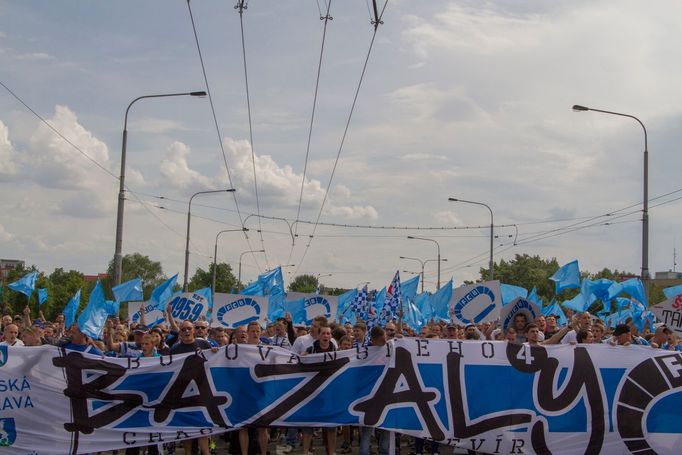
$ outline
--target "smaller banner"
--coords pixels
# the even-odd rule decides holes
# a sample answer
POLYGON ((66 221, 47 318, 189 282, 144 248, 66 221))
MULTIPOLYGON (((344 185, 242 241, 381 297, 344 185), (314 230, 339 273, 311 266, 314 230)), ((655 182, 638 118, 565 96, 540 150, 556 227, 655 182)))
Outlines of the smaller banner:
MULTIPOLYGON (((206 319, 209 308, 209 303, 207 298, 199 294, 189 292, 175 295, 171 299, 164 307, 168 304, 171 304, 171 314, 178 323, 187 320, 194 322, 202 316, 206 319)), ((144 303, 145 319, 146 325, 150 327, 161 323, 165 321, 163 311, 156 307, 156 302, 151 302, 129 302, 128 309, 129 321, 137 323, 140 317, 140 306, 144 303)))
POLYGON ((453 322, 461 325, 476 324, 485 321, 492 321, 499 318, 501 303, 500 281, 488 281, 488 282, 472 284, 453 289, 450 304, 450 311, 453 322))
POLYGON ((668 327, 677 333, 682 335, 682 294, 681 294, 650 307, 649 310, 661 321, 668 327))
MULTIPOLYGON (((324 316, 331 321, 337 319, 338 305, 338 296, 319 295, 312 293, 308 294, 295 292, 289 292, 287 295, 287 304, 291 302, 303 300, 302 311, 289 311, 290 306, 288 304, 286 309, 291 313, 293 324, 301 324, 310 325, 315 317, 320 315, 324 316)), ((290 307, 295 309, 296 305, 290 307)))
POLYGON ((502 328, 505 330, 511 325, 513 325, 513 320, 516 314, 525 314, 528 323, 532 322, 537 315, 542 315, 541 309, 534 303, 524 298, 518 297, 502 308, 500 312, 500 316, 502 328))
POLYGON ((258 321, 264 326, 267 322, 267 318, 269 302, 269 297, 265 297, 236 294, 215 293, 211 327, 223 327, 234 328, 238 326, 245 325, 253 321, 258 321))

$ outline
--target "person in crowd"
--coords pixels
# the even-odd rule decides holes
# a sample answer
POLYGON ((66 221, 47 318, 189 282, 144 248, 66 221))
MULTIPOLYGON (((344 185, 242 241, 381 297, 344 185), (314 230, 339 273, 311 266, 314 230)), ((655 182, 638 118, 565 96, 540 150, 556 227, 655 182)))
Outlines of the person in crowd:
POLYGON ((271 338, 270 345, 277 346, 286 349, 291 349, 291 345, 287 331, 287 322, 285 318, 280 318, 274 323, 273 328, 275 335, 271 338))
POLYGON ((451 323, 446 326, 445 337, 446 339, 450 339, 452 340, 457 339, 457 327, 456 325, 451 323))
POLYGON ((229 342, 229 337, 227 333, 223 327, 216 327, 212 329, 212 333, 210 339, 214 340, 217 346, 219 347, 227 345, 229 342))
POLYGON ((544 341, 545 339, 546 322, 546 318, 544 315, 540 314, 535 317, 533 322, 538 326, 539 330, 539 341, 544 341))
POLYGON ((594 339, 593 343, 602 343, 606 332, 605 324, 600 320, 596 320, 592 326, 592 332, 594 339))
POLYGON ((589 312, 583 312, 577 314, 577 316, 573 319, 577 319, 577 324, 574 330, 571 330, 562 338, 561 343, 564 344, 577 344, 577 330, 590 330, 592 325, 592 318, 589 312))
POLYGON ((625 346, 629 346, 632 342, 632 337, 631 333, 630 328, 627 324, 618 324, 613 331, 613 335, 608 341, 609 344, 614 345, 625 346))
POLYGON ((639 331, 636 325, 630 320, 628 324, 630 327, 632 341, 630 342, 635 345, 649 346, 649 342, 639 334, 639 331))
POLYGON ((162 328, 156 326, 150 330, 149 334, 152 337, 156 351, 161 355, 167 356, 170 352, 170 347, 166 344, 164 339, 165 335, 162 328))
POLYGON ((106 345, 106 349, 115 353, 123 357, 139 357, 140 355, 142 340, 143 336, 149 332, 146 326, 142 324, 138 324, 133 331, 134 340, 131 342, 126 341, 122 342, 115 341, 113 327, 114 322, 110 317, 105 324, 106 333, 105 337, 106 345))
POLYGON ((242 344, 247 342, 247 329, 245 325, 235 327, 231 335, 230 340, 230 344, 242 344))
POLYGON ((318 338, 320 329, 321 326, 328 327, 328 323, 326 317, 319 315, 313 319, 310 330, 310 333, 306 335, 298 337, 294 342, 291 349, 295 354, 301 355, 306 352, 306 351, 314 342, 318 338))
POLYGON ((557 316, 550 314, 545 317, 545 325, 544 334, 546 339, 550 337, 559 331, 559 327, 557 325, 557 316))
POLYGON ((62 346, 65 349, 70 350, 74 350, 86 353, 102 356, 103 354, 101 350, 92 341, 88 336, 81 332, 78 323, 76 322, 68 329, 67 334, 68 338, 62 346))
POLYGON ((19 326, 13 323, 10 323, 4 327, 3 334, 3 340, 0 345, 9 346, 25 346, 22 340, 18 338, 19 332, 19 326))
POLYGON ((540 330, 537 324, 533 323, 528 323, 525 330, 527 341, 528 344, 532 346, 535 345, 542 345, 559 344, 560 340, 573 328, 569 325, 564 327, 558 332, 548 339, 540 342, 540 330))
POLYGON ((23 342, 25 346, 39 346, 44 344, 39 332, 35 327, 31 326, 30 327, 26 327, 22 330, 21 337, 23 342))
POLYGON ((518 336, 515 328, 511 326, 509 326, 504 332, 504 339, 509 342, 512 343, 517 343, 518 336))
MULTIPOLYGON (((262 330, 259 321, 251 321, 247 326, 247 336, 246 343, 252 345, 262 345, 261 338, 262 330)), ((239 442, 241 453, 241 455, 249 455, 249 428, 239 428, 239 442)), ((268 441, 267 427, 256 427, 258 437, 258 441, 261 455, 266 455, 267 451, 268 441)))
POLYGON ((357 322, 353 327, 353 347, 356 348, 365 344, 367 328, 366 324, 363 322, 357 322))
POLYGON ((593 331, 591 329, 583 330, 585 329, 581 329, 577 331, 576 338, 578 344, 590 344, 594 343, 595 338, 594 337, 593 331))
MULTIPOLYGON (((370 445, 373 428, 369 427, 360 427, 360 438, 359 455, 370 455, 370 445)), ((388 455, 389 443, 389 432, 381 429, 376 429, 375 437, 376 437, 378 445, 378 455, 388 455)), ((386 342, 386 335, 384 329, 378 326, 376 326, 371 329, 369 346, 385 346, 386 342)))
POLYGON ((478 340, 481 338, 480 333, 477 328, 474 324, 470 324, 465 327, 465 340, 478 340))
POLYGON ((516 332, 516 343, 521 344, 527 342, 525 331, 525 329, 529 321, 528 320, 526 314, 522 313, 519 313, 514 316, 513 321, 513 327, 516 332))

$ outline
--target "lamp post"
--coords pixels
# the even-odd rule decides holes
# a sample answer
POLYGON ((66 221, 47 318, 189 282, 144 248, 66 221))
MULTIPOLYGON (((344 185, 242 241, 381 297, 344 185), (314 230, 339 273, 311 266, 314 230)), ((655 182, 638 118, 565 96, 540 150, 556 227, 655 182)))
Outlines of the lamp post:
POLYGON ((217 190, 201 191, 197 192, 190 197, 188 205, 187 221, 186 238, 186 247, 185 254, 184 271, 183 292, 187 292, 188 280, 189 249, 190 232, 191 216, 191 207, 193 199, 196 195, 207 194, 219 193, 228 192, 233 192, 236 190, 233 188, 229 189, 217 190))
MULTIPOLYGON (((403 272, 410 273, 415 273, 421 276, 421 292, 424 293, 424 270, 426 263, 431 262, 435 262, 439 260, 436 259, 432 259, 422 260, 418 258, 400 256, 400 259, 413 260, 418 261, 421 266, 421 273, 406 271, 403 272)), ((443 258, 439 261, 444 262, 447 262, 447 258, 443 258)))
POLYGON ((246 232, 249 230, 246 228, 242 228, 240 229, 236 229, 222 230, 217 233, 215 241, 214 253, 214 257, 212 277, 212 284, 211 288, 212 296, 212 302, 214 301, 215 289, 216 285, 217 263, 217 257, 218 239, 221 234, 228 232, 246 232))
POLYGON ((494 221, 493 212, 489 205, 479 202, 455 198, 451 198, 447 199, 452 202, 459 202, 477 205, 484 206, 489 210, 490 214, 490 244, 489 267, 489 272, 490 276, 489 279, 492 280, 494 279, 494 273, 493 250, 493 241, 494 237, 493 233, 494 225, 494 221))
MULTIPOLYGON (((630 118, 639 123, 643 130, 644 136, 643 171, 643 198, 642 221, 642 248, 641 271, 641 279, 644 284, 649 277, 648 264, 649 231, 648 206, 648 140, 647 131, 643 122, 633 115, 622 113, 586 107, 579 105, 575 105, 571 108, 577 112, 590 111, 630 118)), ((648 297, 649 291, 648 285, 645 285, 647 297, 648 297)))
POLYGON ((174 96, 188 96, 201 97, 206 96, 206 91, 193 91, 195 92, 173 93, 167 94, 147 95, 136 98, 129 104, 126 110, 124 120, 124 126, 122 139, 121 162, 118 202, 116 228, 115 245, 114 264, 113 277, 114 285, 121 284, 122 268, 122 246, 123 226, 125 195, 125 175, 127 142, 127 121, 129 111, 133 104, 139 100, 147 98, 176 97, 174 96))
POLYGON ((260 249, 262 250, 253 250, 245 251, 240 254, 238 266, 238 291, 242 290, 241 289, 241 271, 242 267, 241 267, 243 255, 245 254, 252 253, 265 253, 265 249, 260 249))
MULTIPOLYGON (((440 289, 440 278, 441 272, 440 274, 441 269, 440 262, 441 264, 440 246, 438 242, 436 240, 432 239, 412 236, 407 236, 408 239, 413 239, 434 242, 437 246, 437 261, 438 265, 437 270, 437 289, 440 289)), ((423 280, 423 275, 422 277, 422 282, 423 280)))

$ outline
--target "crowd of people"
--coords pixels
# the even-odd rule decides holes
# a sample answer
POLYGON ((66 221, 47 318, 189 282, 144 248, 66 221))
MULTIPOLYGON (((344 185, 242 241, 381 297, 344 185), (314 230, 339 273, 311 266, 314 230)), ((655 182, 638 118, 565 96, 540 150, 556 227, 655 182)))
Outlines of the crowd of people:
MULTIPOLYGON (((199 349, 217 350, 228 344, 274 345, 301 355, 352 349, 365 345, 383 346, 392 339, 402 337, 460 340, 496 340, 533 345, 546 344, 607 343, 620 346, 644 345, 652 348, 681 351, 680 338, 668 327, 661 325, 651 331, 646 326, 642 334, 631 320, 610 329, 601 320, 586 312, 573 315, 567 324, 559 327, 557 315, 539 316, 530 321, 524 313, 516 314, 511 324, 505 329, 489 322, 464 326, 442 322, 430 322, 418 332, 398 321, 373 326, 368 335, 366 322, 358 320, 355 324, 330 322, 323 316, 315 317, 309 327, 293 324, 288 314, 263 328, 256 321, 235 328, 211 327, 206 319, 175 321, 170 305, 165 309, 165 323, 148 328, 142 312, 138 323, 124 323, 113 317, 107 320, 101 339, 92 339, 81 332, 77 322, 66 328, 64 316, 60 314, 52 321, 47 321, 40 312, 38 318, 32 320, 28 306, 20 315, 2 317, 2 333, 0 345, 15 346, 37 346, 49 344, 96 355, 118 357, 148 357, 195 352, 199 349)), ((343 426, 339 428, 245 428, 221 435, 230 444, 230 453, 245 455, 252 453, 266 454, 270 440, 277 440, 279 452, 288 453, 300 444, 305 455, 311 453, 313 434, 322 435, 327 455, 335 454, 338 438, 342 438, 341 454, 351 453, 351 444, 357 438, 360 455, 369 455, 372 438, 376 440, 378 455, 387 455, 390 440, 389 433, 383 430, 366 427, 343 426)), ((184 453, 211 454, 213 441, 206 437, 184 441, 184 453)), ((413 453, 420 455, 425 451, 425 440, 414 438, 413 453)), ((127 449, 126 454, 136 454, 145 449, 147 454, 159 453, 155 447, 127 449)), ((439 453, 438 443, 430 443, 429 453, 439 453)), ((167 452, 174 452, 171 445, 167 452)))

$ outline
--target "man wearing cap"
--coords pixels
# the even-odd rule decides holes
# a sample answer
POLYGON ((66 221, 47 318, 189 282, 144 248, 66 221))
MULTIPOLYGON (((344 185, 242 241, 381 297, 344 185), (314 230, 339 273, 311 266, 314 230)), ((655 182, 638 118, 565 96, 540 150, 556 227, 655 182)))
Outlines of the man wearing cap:
POLYGON ((615 328, 613 332, 613 336, 608 340, 608 343, 613 345, 628 346, 632 343, 632 337, 631 333, 630 328, 627 324, 618 324, 615 328))
POLYGON ((143 336, 149 332, 148 328, 142 324, 138 324, 133 330, 134 342, 118 342, 114 341, 113 321, 111 319, 107 319, 105 326, 107 330, 105 340, 107 349, 119 354, 122 357, 140 357, 142 350, 142 342, 143 336))

